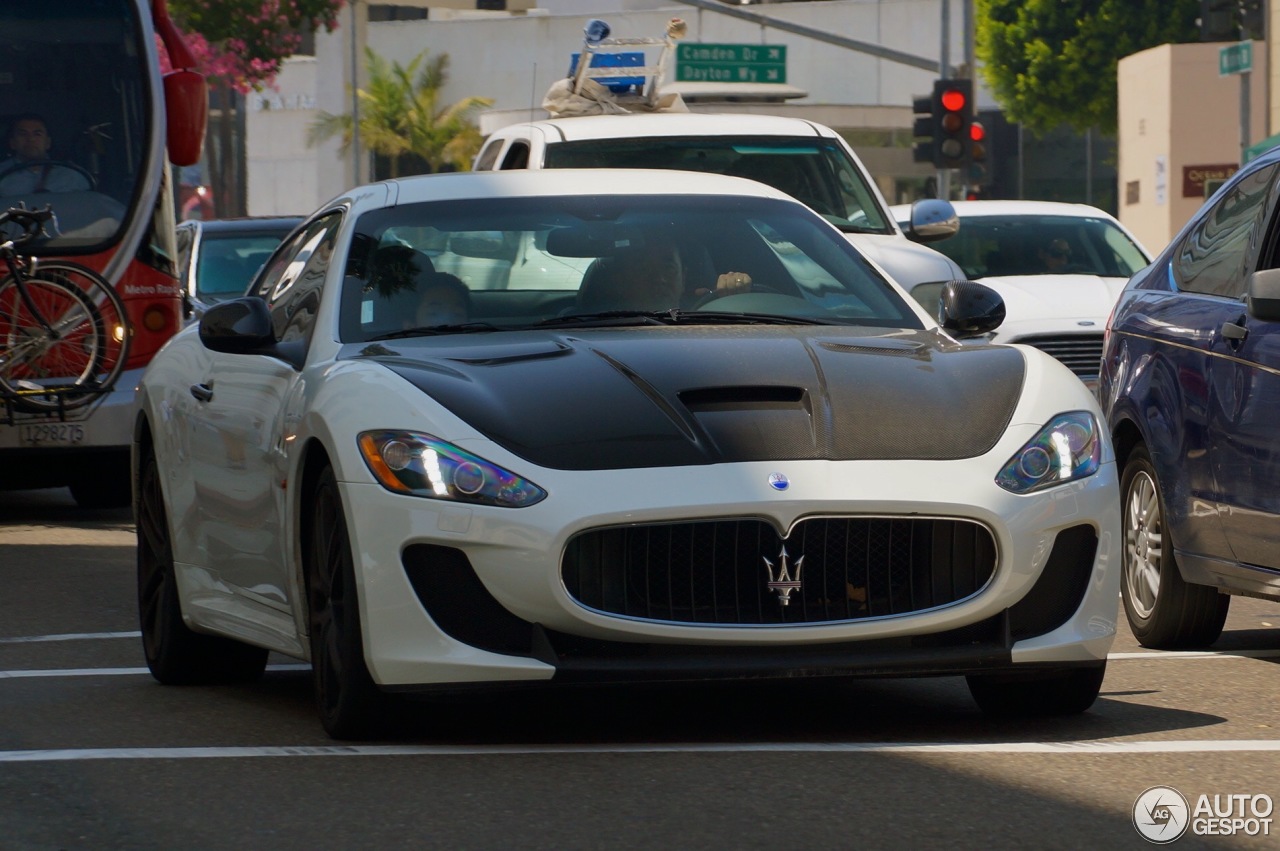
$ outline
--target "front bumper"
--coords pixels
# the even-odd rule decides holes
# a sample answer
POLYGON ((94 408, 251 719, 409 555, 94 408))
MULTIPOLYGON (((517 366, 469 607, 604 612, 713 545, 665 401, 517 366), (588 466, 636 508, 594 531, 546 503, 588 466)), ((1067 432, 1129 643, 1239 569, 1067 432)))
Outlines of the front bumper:
POLYGON ((342 492, 356 555, 366 659, 376 682, 388 688, 417 689, 488 681, 705 679, 839 675, 936 675, 1102 663, 1114 637, 1119 595, 1119 492, 1114 463, 1107 463, 1090 478, 1029 496, 1010 495, 993 484, 990 457, 948 462, 788 462, 782 465, 793 485, 783 494, 765 485, 780 465, 752 463, 709 467, 579 473, 548 471, 531 476, 552 495, 525 510, 475 507, 395 495, 376 485, 344 482, 342 492), (783 534, 805 517, 935 517, 968 519, 989 529, 997 548, 994 575, 975 593, 948 605, 897 615, 800 624, 736 625, 677 623, 619 616, 584 607, 573 599, 561 577, 561 560, 569 540, 584 530, 640 524, 740 518, 763 519, 783 534))

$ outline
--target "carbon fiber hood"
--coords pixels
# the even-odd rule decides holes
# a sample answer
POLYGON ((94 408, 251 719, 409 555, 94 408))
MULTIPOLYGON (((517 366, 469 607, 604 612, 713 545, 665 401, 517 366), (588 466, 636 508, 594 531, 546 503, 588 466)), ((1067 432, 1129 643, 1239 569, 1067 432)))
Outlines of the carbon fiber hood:
POLYGON ((839 328, 738 326, 602 329, 579 331, 423 338, 347 347, 343 357, 377 360, 508 450, 540 466, 574 471, 775 460, 952 459, 978 456, 989 450, 1006 428, 1022 389, 1025 362, 1018 350, 997 346, 962 346, 934 333, 839 328))

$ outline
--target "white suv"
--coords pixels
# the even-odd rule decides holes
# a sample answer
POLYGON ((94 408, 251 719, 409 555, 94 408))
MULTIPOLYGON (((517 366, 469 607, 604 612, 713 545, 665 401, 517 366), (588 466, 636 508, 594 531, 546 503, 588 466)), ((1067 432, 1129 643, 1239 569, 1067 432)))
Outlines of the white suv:
POLYGON ((473 164, 476 171, 564 168, 657 168, 722 173, 750 178, 779 189, 806 203, 845 233, 850 241, 908 291, 921 284, 963 280, 963 273, 951 259, 919 243, 947 238, 956 232, 958 223, 951 203, 933 198, 911 206, 911 240, 894 219, 867 171, 848 144, 830 128, 802 119, 760 115, 657 112, 561 117, 515 124, 492 133, 473 164))

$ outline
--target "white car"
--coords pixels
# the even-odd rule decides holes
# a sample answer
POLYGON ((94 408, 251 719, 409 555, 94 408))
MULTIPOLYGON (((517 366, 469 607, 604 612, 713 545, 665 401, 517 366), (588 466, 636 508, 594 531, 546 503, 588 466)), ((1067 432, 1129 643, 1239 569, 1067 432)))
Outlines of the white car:
POLYGON ((958 227, 951 202, 928 198, 906 208, 907 231, 895 221, 872 177, 848 143, 831 128, 805 119, 769 115, 672 112, 641 112, 622 114, 564 116, 509 125, 490 135, 473 163, 475 171, 577 168, 652 168, 728 174, 755 180, 783 191, 804 202, 840 229, 857 247, 908 289, 921 284, 941 284, 963 278, 960 269, 946 256, 923 244, 949 239, 958 227))
MULTIPOLYGON (((245 297, 214 305, 159 353, 140 382, 135 455, 139 603, 149 669, 164 684, 256 678, 270 650, 311 661, 320 720, 335 738, 375 734, 383 700, 394 694, 496 684, 870 675, 966 675, 978 704, 995 713, 1078 713, 1096 699, 1118 616, 1119 501, 1114 458, 1093 396, 1057 361, 1029 347, 961 345, 824 220, 788 195, 739 178, 669 171, 572 171, 421 176, 360 187, 322 207, 280 246, 245 297), (486 283, 527 244, 586 266, 580 289, 530 287, 470 289, 436 267, 482 267, 486 283), (443 305, 453 314, 444 324, 425 317, 443 305)), ((944 289, 946 328, 981 335, 1000 321, 999 296, 968 281, 944 289)))
MULTIPOLYGON (((953 204, 961 223, 960 232, 937 247, 960 265, 968 279, 980 281, 1001 294, 1007 313, 1002 326, 990 335, 991 342, 1032 344, 1065 362, 1091 388, 1097 385, 1106 321, 1129 277, 1149 264, 1152 256, 1122 224, 1103 210, 1083 204, 1034 201, 961 201, 953 204)), ((932 312, 936 307, 940 285, 915 287, 911 294, 932 312)), ((901 206, 892 208, 899 221, 908 221, 910 208, 901 206)))

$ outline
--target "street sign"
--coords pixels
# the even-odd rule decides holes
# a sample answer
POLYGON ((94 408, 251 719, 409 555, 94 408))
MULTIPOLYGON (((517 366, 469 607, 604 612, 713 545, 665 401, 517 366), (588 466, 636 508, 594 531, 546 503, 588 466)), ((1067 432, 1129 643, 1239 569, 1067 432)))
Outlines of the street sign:
POLYGON ((1250 72, 1252 68, 1252 42, 1244 41, 1220 48, 1219 53, 1219 76, 1225 76, 1250 72))
POLYGON ((763 83, 786 83, 786 45, 686 43, 682 42, 677 45, 676 80, 680 82, 763 83))

